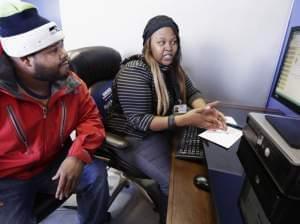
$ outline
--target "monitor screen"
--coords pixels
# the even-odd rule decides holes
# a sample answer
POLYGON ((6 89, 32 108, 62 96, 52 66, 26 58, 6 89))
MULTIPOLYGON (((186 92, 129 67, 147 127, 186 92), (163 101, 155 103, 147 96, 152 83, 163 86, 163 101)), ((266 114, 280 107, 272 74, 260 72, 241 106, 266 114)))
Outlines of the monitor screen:
POLYGON ((275 86, 272 93, 272 97, 276 99, 290 109, 296 113, 300 114, 300 27, 293 27, 290 32, 283 59, 281 63, 275 86))

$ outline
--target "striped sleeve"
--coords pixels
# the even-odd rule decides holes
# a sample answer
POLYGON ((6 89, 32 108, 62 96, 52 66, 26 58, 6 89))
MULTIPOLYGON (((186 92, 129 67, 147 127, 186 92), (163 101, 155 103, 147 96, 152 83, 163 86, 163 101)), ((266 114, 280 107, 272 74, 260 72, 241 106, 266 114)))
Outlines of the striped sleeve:
POLYGON ((140 131, 147 131, 154 116, 153 113, 153 100, 151 82, 152 84, 152 79, 149 73, 145 67, 140 65, 133 62, 130 62, 123 68, 118 75, 116 85, 117 83, 117 91, 121 107, 127 120, 132 127, 140 131))
POLYGON ((188 105, 192 105, 192 103, 195 99, 202 98, 202 95, 200 91, 194 87, 194 86, 188 76, 186 76, 186 83, 185 81, 186 88, 187 94, 186 92, 187 100, 188 105))

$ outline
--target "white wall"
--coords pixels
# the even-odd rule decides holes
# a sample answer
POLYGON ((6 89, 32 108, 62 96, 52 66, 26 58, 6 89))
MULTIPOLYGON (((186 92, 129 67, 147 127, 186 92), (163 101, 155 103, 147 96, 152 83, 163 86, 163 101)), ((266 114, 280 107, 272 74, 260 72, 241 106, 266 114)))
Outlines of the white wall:
POLYGON ((280 51, 292 6, 293 0, 184 0, 153 0, 149 1, 137 0, 108 0, 86 0, 82 1, 66 0, 61 0, 60 5, 62 20, 62 26, 66 35, 65 44, 67 49, 96 45, 103 45, 115 48, 125 57, 131 54, 141 52, 142 46, 142 33, 147 20, 158 14, 165 14, 173 17, 179 26, 183 52, 183 65, 195 84, 203 93, 206 98, 216 99, 248 105, 263 106, 265 105, 280 51))

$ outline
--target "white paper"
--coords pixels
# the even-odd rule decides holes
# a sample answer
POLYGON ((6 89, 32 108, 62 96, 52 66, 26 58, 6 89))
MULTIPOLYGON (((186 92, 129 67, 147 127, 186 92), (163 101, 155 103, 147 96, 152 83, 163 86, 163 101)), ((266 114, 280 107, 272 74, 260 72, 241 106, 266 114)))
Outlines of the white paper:
POLYGON ((227 130, 226 131, 222 130, 208 130, 199 134, 200 137, 217 144, 228 149, 229 148, 237 141, 241 138, 242 134, 243 135, 241 130, 233 128, 228 126, 227 130))

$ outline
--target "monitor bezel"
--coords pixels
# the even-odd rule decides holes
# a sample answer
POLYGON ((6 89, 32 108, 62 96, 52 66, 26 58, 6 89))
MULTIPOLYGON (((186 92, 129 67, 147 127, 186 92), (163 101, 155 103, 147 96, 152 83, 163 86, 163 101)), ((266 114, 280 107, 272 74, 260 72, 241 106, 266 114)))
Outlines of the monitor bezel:
POLYGON ((282 59, 280 63, 280 68, 278 71, 277 78, 276 76, 276 81, 273 88, 272 95, 273 98, 281 103, 294 112, 299 114, 300 112, 300 106, 298 106, 286 99, 280 95, 276 94, 276 88, 280 78, 280 76, 284 63, 288 50, 290 46, 291 40, 293 36, 294 32, 298 31, 299 33, 300 31, 300 26, 294 26, 296 27, 292 27, 289 33, 288 39, 286 45, 282 59))

